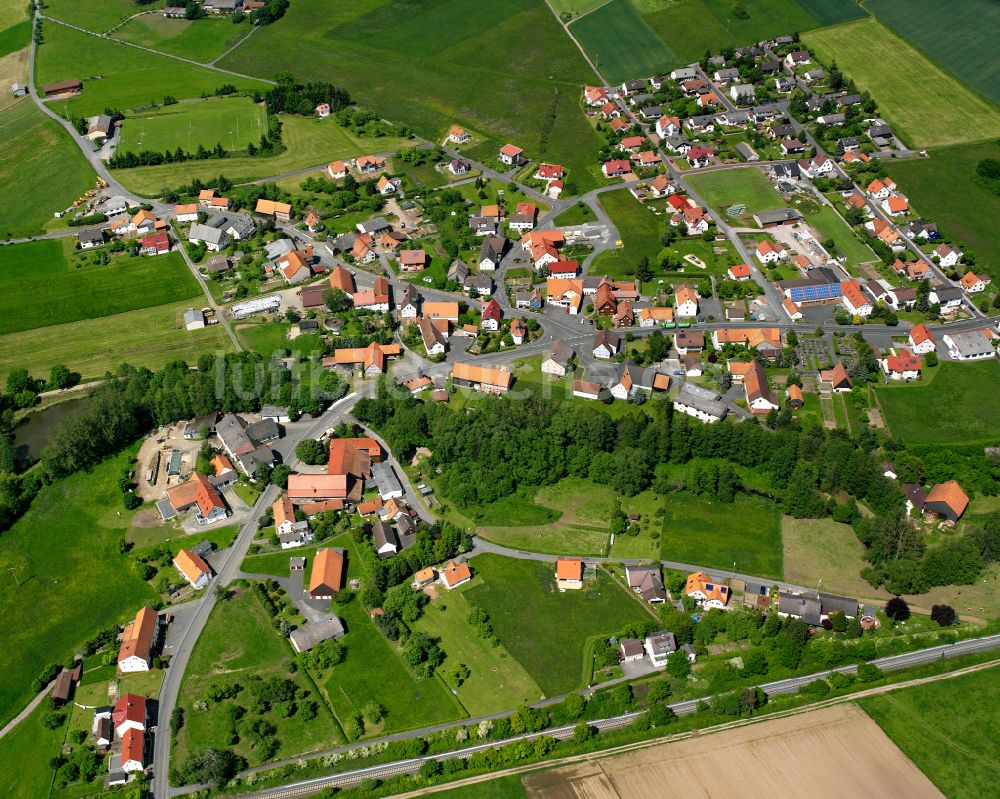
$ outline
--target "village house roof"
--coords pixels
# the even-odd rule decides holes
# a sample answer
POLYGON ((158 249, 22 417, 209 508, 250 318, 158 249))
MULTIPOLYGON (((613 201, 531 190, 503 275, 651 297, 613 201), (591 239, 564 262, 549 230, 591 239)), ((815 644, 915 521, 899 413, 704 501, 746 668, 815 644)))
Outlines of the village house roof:
POLYGON ((953 480, 934 485, 926 496, 925 505, 936 503, 942 503, 950 508, 956 518, 963 514, 969 503, 969 499, 957 481, 953 480))
POLYGON ((135 619, 126 626, 123 633, 118 656, 119 663, 131 657, 137 657, 148 662, 150 659, 152 647, 158 622, 158 616, 156 611, 149 607, 143 607, 138 612, 135 619))
POLYGON ((340 590, 344 567, 344 554, 340 549, 326 547, 318 550, 314 559, 309 584, 309 592, 312 594, 334 593, 340 590))
POLYGON ((225 506, 217 490, 205 476, 195 471, 187 481, 168 490, 167 497, 174 510, 179 512, 193 505, 197 505, 202 516, 207 517, 215 510, 225 506))
POLYGON ((509 388, 512 382, 512 373, 498 368, 491 368, 463 362, 453 363, 452 378, 469 382, 505 388, 509 388))
POLYGON ((584 565, 582 559, 564 558, 559 558, 556 562, 556 576, 557 580, 579 581, 582 580, 584 565))
POLYGON ((175 557, 173 563, 183 574, 190 582, 195 583, 203 575, 211 575, 211 569, 202 557, 189 549, 181 549, 175 557))
POLYGON ((466 562, 459 564, 453 561, 449 561, 445 568, 441 573, 442 578, 447 586, 451 587, 463 581, 471 579, 471 570, 466 562))

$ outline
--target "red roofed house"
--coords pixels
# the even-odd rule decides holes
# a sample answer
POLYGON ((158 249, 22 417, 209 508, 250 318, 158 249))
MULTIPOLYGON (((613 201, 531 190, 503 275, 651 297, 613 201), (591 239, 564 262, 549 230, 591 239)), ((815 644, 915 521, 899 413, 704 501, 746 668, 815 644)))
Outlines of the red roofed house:
POLYGON ((507 143, 499 151, 499 157, 501 162, 506 165, 513 166, 517 166, 524 163, 523 150, 515 145, 507 143))
POLYGON ((609 101, 606 90, 600 87, 586 86, 584 90, 584 95, 586 102, 589 106, 600 106, 609 101))
POLYGON ((314 600, 331 599, 341 588, 344 569, 344 555, 342 550, 327 547, 318 550, 313 560, 313 565, 309 583, 309 597, 314 600))
POLYGON ((842 299, 843 304, 849 313, 863 318, 869 316, 875 309, 856 281, 845 281, 841 283, 842 299))
POLYGON ((936 350, 936 343, 925 323, 919 323, 912 328, 909 334, 909 342, 913 351, 919 354, 925 354, 936 350))
POLYGON ((686 581, 685 588, 686 595, 693 598, 700 606, 706 609, 716 608, 724 609, 729 600, 730 592, 728 586, 715 583, 707 573, 701 572, 690 574, 686 581))
POLYGON ((453 125, 448 132, 447 140, 452 143, 457 144, 461 144, 469 141, 470 137, 467 131, 457 125, 453 125))
POLYGON ((898 216, 907 213, 909 209, 908 203, 905 198, 898 196, 891 196, 881 201, 881 206, 886 213, 891 216, 898 216))
POLYGON ((625 152, 634 153, 639 151, 645 143, 645 137, 641 136, 630 136, 622 139, 619 144, 620 149, 625 152))
POLYGON ((116 702, 113 707, 111 716, 115 731, 121 738, 127 730, 133 730, 142 733, 146 731, 147 717, 147 701, 145 697, 125 692, 116 702))
POLYGON ((991 281, 989 277, 984 275, 977 275, 969 270, 961 279, 961 285, 964 291, 969 294, 981 293, 985 291, 988 284, 991 281))
POLYGON ((186 482, 168 489, 167 498, 173 510, 177 513, 182 513, 190 509, 195 508, 198 524, 207 525, 224 518, 228 515, 227 509, 216 488, 204 475, 194 472, 186 482))
POLYGON ((623 175, 631 173, 632 169, 630 162, 626 160, 618 159, 605 162, 602 166, 602 174, 607 178, 619 177, 623 175))
POLYGON ((483 307, 482 311, 481 328, 485 330, 494 331, 498 331, 502 317, 502 310, 499 304, 496 300, 491 298, 483 307))
POLYGON ((847 370, 842 361, 838 361, 832 369, 828 370, 822 370, 820 373, 820 381, 830 383, 833 391, 837 393, 842 393, 852 391, 852 384, 847 370))
POLYGON ((470 568, 467 563, 458 564, 453 561, 449 561, 443 569, 439 573, 439 581, 449 590, 454 588, 471 580, 472 576, 470 568))
POLYGON ((121 737, 121 744, 120 767, 123 772, 130 773, 142 771, 145 767, 145 759, 144 755, 145 745, 145 733, 130 728, 121 737))
POLYGON ((170 249, 170 244, 168 234, 162 231, 157 233, 143 237, 140 241, 140 244, 143 252, 148 255, 156 255, 169 253, 170 249))
POLYGON ((415 272, 425 270, 427 261, 425 252, 421 249, 408 249, 400 251, 398 260, 401 271, 406 272, 415 272))
POLYGON ((714 151, 710 148, 699 146, 693 146, 688 151, 686 157, 690 166, 696 168, 707 166, 711 158, 715 155, 714 151))
POLYGON ((728 270, 728 274, 731 279, 738 281, 746 281, 750 279, 751 273, 749 266, 745 263, 741 263, 730 267, 728 270))
POLYGON ((881 364, 884 372, 889 379, 909 381, 920 377, 921 367, 921 359, 905 349, 900 349, 897 355, 890 355, 882 359, 881 364))
POLYGON ((969 499, 958 483, 954 480, 935 485, 931 489, 927 496, 923 506, 923 513, 931 513, 948 521, 955 522, 962 516, 969 503, 969 499))
POLYGON ((577 590, 583 588, 583 579, 584 565, 582 559, 570 558, 560 558, 556 560, 556 569, 555 574, 557 587, 560 591, 571 590, 577 590))
POLYGON ((556 180, 561 180, 564 175, 564 170, 561 165, 540 163, 535 174, 535 179, 547 181, 556 180))

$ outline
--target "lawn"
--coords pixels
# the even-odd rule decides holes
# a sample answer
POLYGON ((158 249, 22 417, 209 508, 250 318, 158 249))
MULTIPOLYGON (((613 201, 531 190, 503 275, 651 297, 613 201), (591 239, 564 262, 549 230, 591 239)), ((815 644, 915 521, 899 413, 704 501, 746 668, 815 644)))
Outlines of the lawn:
POLYGON ((661 236, 665 223, 662 216, 657 216, 636 200, 626 188, 601 194, 598 201, 611 218, 618 230, 623 246, 619 251, 620 257, 633 267, 645 256, 654 264, 661 247, 661 236))
POLYGON ((70 22, 86 29, 100 32, 104 32, 129 17, 137 13, 141 8, 136 6, 134 0, 103 0, 99 3, 91 4, 82 4, 74 0, 47 0, 45 8, 46 16, 70 22))
POLYGON ((83 92, 75 97, 49 105, 64 116, 99 114, 109 107, 126 111, 145 107, 170 95, 179 99, 200 97, 205 92, 210 94, 226 83, 248 90, 263 90, 267 85, 259 81, 239 78, 80 32, 49 21, 45 26, 44 43, 37 51, 36 86, 73 78, 84 80, 83 92))
POLYGON ((37 799, 42 796, 47 796, 51 785, 53 772, 48 761, 58 753, 66 734, 66 727, 62 726, 54 730, 47 728, 41 721, 51 711, 44 702, 37 708, 17 727, 0 741, 0 793, 7 799, 37 799))
POLYGON ((174 104, 126 118, 122 125, 119 152, 133 151, 137 153, 144 150, 159 152, 172 151, 179 147, 189 153, 195 153, 200 145, 211 150, 218 142, 228 151, 245 150, 247 144, 259 142, 262 135, 267 133, 267 114, 262 104, 254 104, 249 97, 220 97, 174 104))
POLYGON ((134 545, 134 551, 140 555, 144 549, 165 545, 175 556, 182 548, 191 547, 203 541, 207 541, 213 544, 216 550, 223 550, 231 546, 239 531, 239 525, 232 525, 188 534, 165 525, 159 527, 149 528, 133 528, 130 535, 130 539, 134 545))
POLYGON ((600 184, 592 159, 601 142, 578 107, 582 85, 597 80, 581 55, 542 0, 512 0, 506 3, 484 3, 474 0, 416 3, 405 0, 368 0, 347 4, 328 0, 292 4, 280 23, 260 29, 219 63, 222 67, 269 78, 283 69, 317 80, 329 80, 347 89, 360 104, 407 125, 430 140, 439 140, 454 122, 489 137, 478 147, 490 152, 509 140, 524 148, 527 158, 562 164, 568 171, 567 182, 583 192, 600 184))
POLYGON ((133 516, 123 508, 117 479, 133 460, 125 454, 110 458, 88 472, 80 472, 42 489, 30 510, 4 534, 0 558, 0 572, 11 577, 0 582, 0 638, 5 644, 0 651, 0 671, 6 676, 0 685, 0 721, 5 722, 19 711, 31 697, 30 682, 47 664, 69 659, 83 642, 103 628, 132 616, 141 605, 156 599, 152 588, 135 576, 117 547, 133 516), (14 581, 10 569, 15 570, 19 584, 14 581))
POLYGON ((554 225, 558 227, 564 227, 582 224, 596 221, 596 215, 590 206, 583 203, 579 203, 572 206, 555 217, 553 221, 554 225))
POLYGON ((978 268, 992 275, 994 281, 1000 281, 1000 237, 994 235, 994 221, 1000 218, 1000 196, 976 182, 976 166, 983 158, 1000 158, 1000 143, 994 141, 978 144, 935 149, 929 158, 888 163, 888 172, 905 193, 916 210, 939 224, 941 228, 978 255, 978 268))
POLYGON ((166 305, 109 316, 47 327, 0 336, 0 377, 13 367, 26 367, 33 375, 47 375, 52 365, 60 363, 88 378, 98 377, 124 363, 156 369, 171 361, 182 359, 193 365, 199 356, 207 353, 229 351, 233 348, 220 324, 197 331, 185 331, 182 321, 183 312, 193 304, 201 304, 193 301, 166 305))
POLYGON ((164 185, 174 186, 189 183, 194 179, 210 180, 221 173, 237 182, 246 182, 313 166, 319 166, 339 158, 355 157, 370 152, 390 152, 408 144, 408 140, 396 137, 357 137, 348 129, 340 126, 332 119, 321 120, 294 116, 282 116, 282 137, 286 150, 277 156, 231 158, 223 160, 188 161, 180 164, 140 167, 115 171, 114 176, 126 187, 144 196, 156 196, 164 185))
POLYGON ((4 143, 4 157, 0 161, 0 193, 9 198, 16 196, 18 201, 0 203, 0 235, 5 238, 24 237, 42 232, 45 225, 52 221, 54 212, 63 210, 95 185, 95 174, 83 154, 65 131, 36 108, 31 98, 25 97, 5 108, 0 116, 0 138, 4 143), (51 166, 58 162, 58 170, 51 166))
POLYGON ((107 266, 93 263, 97 254, 74 251, 72 239, 38 241, 0 248, 0 290, 9 306, 0 320, 0 335, 118 314, 192 298, 201 294, 195 279, 178 251, 154 257, 115 256, 107 266))
POLYGON ((662 73, 680 62, 675 55, 634 9, 628 0, 612 0, 606 4, 576 20, 569 29, 588 53, 598 69, 612 83, 617 83, 628 79, 662 73))
POLYGON ((866 6, 882 22, 922 50, 933 60, 977 91, 994 101, 1000 103, 1000 61, 996 57, 996 31, 1000 29, 1000 5, 993 0, 963 0, 960 14, 955 14, 947 5, 931 0, 868 0, 866 6))
POLYGON ((207 710, 194 709, 193 703, 201 699, 209 686, 220 681, 240 684, 245 690, 251 677, 290 679, 295 682, 300 692, 305 691, 308 697, 297 697, 299 710, 289 718, 282 718, 272 709, 259 716, 275 726, 279 747, 269 760, 297 755, 334 745, 342 741, 333 719, 308 679, 290 670, 294 655, 291 646, 275 629, 259 601, 247 590, 243 590, 227 601, 217 603, 195 646, 181 686, 177 704, 185 709, 185 724, 177 738, 175 753, 179 764, 189 753, 209 747, 232 749, 255 765, 261 762, 245 741, 232 745, 226 709, 232 702, 247 707, 248 701, 245 691, 234 700, 209 702, 207 710), (306 720, 300 707, 309 700, 316 703, 319 714, 312 720, 306 720))
POLYGON ((527 799, 528 795, 522 784, 520 776, 512 775, 493 780, 476 783, 461 787, 446 789, 432 793, 431 796, 443 799, 527 799))
POLYGON ((641 7, 650 6, 651 12, 643 14, 643 18, 676 55, 679 63, 688 63, 701 59, 707 49, 717 53, 727 46, 739 46, 795 31, 807 30, 840 18, 861 13, 852 0, 756 0, 742 5, 750 14, 749 19, 739 19, 732 14, 733 4, 725 0, 676 0, 672 2, 657 2, 653 0, 642 0, 641 7), (810 13, 814 6, 818 14, 810 13))
POLYGON ((774 189, 759 169, 750 167, 689 175, 686 179, 692 190, 698 194, 704 202, 722 214, 727 206, 741 203, 747 207, 743 216, 748 219, 756 212, 779 209, 787 207, 787 203, 774 189))
POLYGON ((241 324, 236 328, 237 336, 245 347, 269 356, 278 351, 289 351, 304 357, 317 353, 322 354, 324 350, 322 336, 318 333, 302 334, 290 340, 286 337, 290 326, 282 323, 258 323, 256 324, 241 324))
POLYGON ((551 510, 552 519, 538 519, 531 511, 519 513, 513 518, 501 520, 493 526, 481 520, 479 531, 483 537, 502 545, 529 551, 570 555, 601 555, 609 542, 609 525, 615 494, 609 487, 596 485, 582 478, 564 478, 554 485, 541 488, 535 493, 533 506, 551 510))
POLYGON ((561 593, 555 588, 553 564, 510 559, 485 553, 472 560, 473 571, 483 581, 465 591, 465 599, 487 612, 497 636, 507 649, 525 668, 546 695, 555 696, 585 685, 590 676, 590 664, 584 662, 588 639, 594 636, 612 634, 628 624, 648 620, 648 615, 641 605, 603 573, 587 583, 585 589, 561 593))
POLYGON ((985 140, 1000 135, 1000 109, 942 70, 922 53, 872 18, 803 34, 803 40, 827 65, 835 60, 846 75, 855 80, 859 88, 868 90, 879 104, 882 113, 902 138, 914 148, 985 140), (880 52, 879 59, 872 59, 871 53, 880 52))
POLYGON ((1000 697, 1000 668, 993 668, 860 700, 860 706, 949 799, 975 799, 993 792, 1000 764, 997 757, 997 741, 1000 736, 1000 717, 996 712, 1000 697))
POLYGON ((134 18, 112 33, 115 38, 204 63, 211 61, 239 42, 241 38, 249 34, 252 28, 249 24, 234 24, 228 15, 197 20, 166 18, 159 12, 134 18))
POLYGON ((440 670, 449 688, 457 691, 458 699, 472 716, 507 710, 539 699, 542 691, 522 665, 515 660, 503 645, 493 646, 477 634, 468 620, 472 608, 464 594, 473 588, 474 583, 449 592, 445 592, 425 608, 422 617, 412 625, 414 629, 438 639, 447 656, 440 670), (458 687, 450 675, 457 663, 466 665, 472 674, 458 687))
POLYGON ((971 363, 944 362, 935 370, 933 378, 924 384, 879 386, 875 390, 887 424, 895 437, 909 444, 926 444, 992 442, 1000 435, 1000 417, 996 412, 996 388, 1000 375, 1000 364, 992 359, 971 363), (932 417, 928 417, 928 409, 934 409, 932 417))
POLYGON ((858 239, 847 224, 837 213, 835 209, 827 205, 823 205, 817 213, 805 213, 808 224, 816 229, 820 234, 820 240, 833 239, 836 244, 836 254, 846 256, 849 264, 865 263, 875 261, 876 257, 870 247, 858 239))
POLYGON ((732 504, 706 500, 687 493, 677 493, 667 497, 661 540, 661 557, 666 560, 724 570, 732 569, 735 561, 737 572, 764 577, 781 578, 783 572, 779 508, 765 499, 742 495, 732 504))
POLYGON ((849 525, 837 523, 831 519, 797 519, 783 515, 781 522, 781 537, 783 549, 784 579, 790 583, 803 586, 817 586, 821 579, 824 589, 857 597, 883 597, 885 592, 873 587, 859 575, 867 563, 863 558, 865 549, 849 525))

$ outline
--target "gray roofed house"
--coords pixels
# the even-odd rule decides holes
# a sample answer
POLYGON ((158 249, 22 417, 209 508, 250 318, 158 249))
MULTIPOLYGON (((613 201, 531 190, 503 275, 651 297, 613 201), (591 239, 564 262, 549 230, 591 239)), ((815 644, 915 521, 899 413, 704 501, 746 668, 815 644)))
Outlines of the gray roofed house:
POLYGON ((346 631, 343 624, 339 618, 333 616, 325 620, 317 622, 311 622, 291 632, 289 639, 296 652, 305 652, 326 640, 344 637, 346 631))
POLYGON ((473 291, 478 294, 484 296, 488 296, 492 294, 493 288, 493 280, 488 274, 479 274, 477 275, 469 275, 465 280, 463 286, 466 291, 473 291))
POLYGON ((230 237, 238 241, 244 239, 253 234, 256 228, 256 224, 250 217, 243 215, 235 215, 224 218, 222 228, 230 237))
POLYGON ((381 520, 377 520, 372 527, 374 541, 377 555, 381 558, 391 557, 401 550, 401 544, 397 532, 392 526, 381 520))
POLYGON ((209 248, 218 249, 225 247, 228 243, 228 236, 224 231, 216 227, 196 222, 191 224, 188 235, 189 241, 197 243, 205 243, 209 248))
POLYGON ((129 208, 128 200, 124 197, 119 195, 115 195, 110 197, 95 208, 95 212, 104 214, 108 216, 113 216, 127 212, 129 208))
POLYGON ((739 79, 740 75, 738 68, 727 68, 718 70, 715 72, 714 76, 717 81, 734 81, 739 79))
POLYGON ((661 604, 666 602, 667 594, 663 583, 659 566, 636 566, 626 565, 626 576, 628 585, 647 602, 651 604, 661 604))
POLYGON ((816 118, 818 123, 829 126, 838 125, 842 125, 846 120, 845 114, 841 113, 833 113, 829 114, 824 114, 816 118))
POLYGON ((663 113, 662 106, 657 105, 644 107, 639 112, 641 117, 645 120, 657 120, 663 113))
POLYGON ((373 463, 371 467, 371 472, 372 478, 376 485, 382 500, 387 500, 393 498, 401 498, 404 494, 403 488, 391 464, 384 461, 377 463, 373 463))
POLYGON ((543 364, 547 361, 551 361, 565 370, 571 366, 575 354, 574 349, 565 339, 559 339, 554 342, 543 364))
POLYGON ((186 330, 200 329, 205 327, 205 314, 200 310, 192 308, 185 311, 183 315, 183 321, 186 330))
POLYGON ((674 401, 674 407, 689 415, 704 421, 712 422, 721 420, 728 414, 728 406, 717 393, 708 389, 685 382, 674 401))
POLYGON ((842 612, 849 618, 855 618, 858 614, 858 601, 852 598, 820 592, 819 593, 819 598, 821 602, 822 611, 823 615, 829 615, 834 612, 842 612))
POLYGON ((715 122, 715 116, 710 114, 689 117, 683 121, 683 126, 691 130, 699 131, 701 130, 710 131, 714 130, 715 122))
POLYGON ((498 268, 506 248, 507 242, 506 238, 489 235, 484 238, 480 248, 480 268, 498 268))
POLYGON ((295 245, 291 239, 283 238, 263 245, 268 260, 273 261, 290 252, 295 250, 295 245))
POLYGON ((460 259, 456 259, 449 266, 447 274, 447 279, 463 284, 470 273, 469 267, 460 259))
POLYGON ((203 265, 203 269, 210 274, 212 274, 226 271, 230 269, 232 265, 228 257, 224 255, 216 255, 211 258, 203 265))
POLYGON ((88 249, 94 247, 103 245, 104 241, 103 232, 101 228, 94 227, 81 231, 77 236, 79 242, 82 249, 88 249))
POLYGON ((469 217, 468 224, 469 228, 478 235, 488 235, 495 234, 498 226, 497 220, 481 216, 474 215, 469 217))
POLYGON ((324 246, 332 255, 338 252, 347 252, 353 249, 356 236, 352 233, 344 233, 333 239, 328 239, 324 246))
POLYGON ((739 156, 746 161, 757 161, 761 159, 759 155, 747 142, 737 142, 735 149, 739 156))
POLYGON ((753 214, 753 219, 759 227, 766 228, 796 222, 802 220, 803 216, 798 210, 788 208, 769 211, 761 211, 753 214))
POLYGON ((28 92, 27 87, 23 84, 15 82, 11 87, 11 92, 14 97, 18 97, 25 96, 28 92))
POLYGON ((383 231, 390 230, 391 226, 383 217, 378 217, 374 219, 359 223, 356 226, 358 232, 367 233, 374 235, 383 231))
POLYGON ((640 107, 647 105, 655 100, 655 95, 648 93, 641 93, 628 98, 631 105, 640 107))
POLYGON ((838 140, 838 147, 845 152, 858 149, 860 146, 860 142, 858 138, 853 136, 848 137, 844 137, 838 140))
POLYGON ((257 443, 263 443, 276 440, 281 436, 280 428, 273 418, 266 418, 247 426, 246 433, 250 439, 257 443))
POLYGON ((861 104, 861 98, 859 94, 849 94, 836 97, 835 101, 838 107, 847 107, 853 105, 861 104))
POLYGON ((764 61, 759 64, 762 73, 766 75, 776 74, 782 69, 780 60, 769 60, 768 61, 764 61))
POLYGON ((670 76, 672 80, 681 81, 698 77, 699 73, 698 69, 691 67, 683 67, 671 71, 670 76))
POLYGON ((670 654, 677 650, 675 635, 671 632, 662 631, 649 636, 645 640, 644 647, 654 666, 661 667, 665 665, 670 654))
POLYGON ((812 626, 819 626, 821 622, 822 607, 820 599, 816 597, 779 591, 777 612, 782 615, 798 618, 812 626))
POLYGON ((741 126, 745 126, 750 120, 750 113, 748 110, 739 109, 735 110, 722 112, 715 117, 720 124, 732 127, 741 126))
POLYGON ((784 76, 780 76, 775 79, 775 90, 779 92, 791 92, 795 87, 795 81, 791 78, 784 76))
POLYGON ((259 466, 264 465, 273 467, 275 460, 274 452, 268 447, 262 445, 248 453, 241 455, 236 459, 248 476, 253 477, 259 466))
POLYGON ((685 136, 681 134, 675 134, 662 140, 662 144, 670 151, 683 154, 692 146, 690 140, 685 136))
POLYGON ((755 96, 754 86, 751 84, 741 84, 733 86, 730 90, 730 95, 738 102, 744 103, 744 104, 752 102, 755 96))
POLYGON ((103 114, 99 114, 92 119, 88 127, 87 136, 92 139, 97 138, 106 138, 110 136, 114 128, 114 121, 109 115, 103 114))

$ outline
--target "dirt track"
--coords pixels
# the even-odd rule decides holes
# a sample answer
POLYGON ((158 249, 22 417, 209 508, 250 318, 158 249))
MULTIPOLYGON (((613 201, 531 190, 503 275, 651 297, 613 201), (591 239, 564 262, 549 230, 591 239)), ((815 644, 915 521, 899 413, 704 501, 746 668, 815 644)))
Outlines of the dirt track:
POLYGON ((698 799, 725 796, 768 799, 778 796, 801 796, 816 799, 869 796, 884 799, 943 796, 867 715, 854 704, 842 704, 745 728, 735 729, 527 776, 523 782, 531 799, 641 799, 664 795, 698 799))

